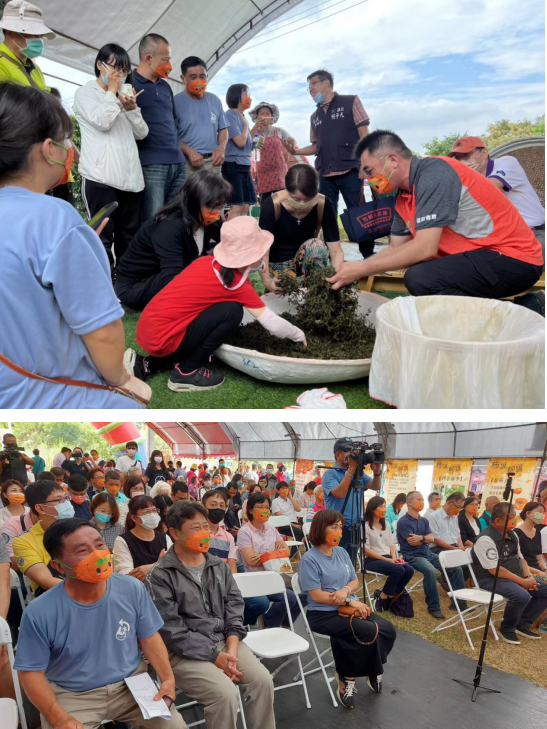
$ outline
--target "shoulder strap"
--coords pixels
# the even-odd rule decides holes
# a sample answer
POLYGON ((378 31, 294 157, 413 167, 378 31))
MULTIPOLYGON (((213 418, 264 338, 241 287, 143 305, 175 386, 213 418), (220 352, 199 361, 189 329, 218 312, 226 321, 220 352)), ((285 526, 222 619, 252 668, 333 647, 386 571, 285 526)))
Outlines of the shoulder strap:
POLYGON ((25 532, 27 531, 24 523, 24 519, 26 515, 25 513, 21 515, 20 516, 20 522, 23 532, 25 532))
POLYGON ((325 205, 325 194, 319 194, 318 197, 319 198, 318 203, 317 210, 318 220, 314 238, 318 236, 321 229, 325 205))
POLYGON ((279 191, 272 194, 272 199, 274 207, 275 222, 279 220, 281 212, 281 202, 285 200, 288 196, 287 191, 279 191))
POLYGON ((0 50, 0 57, 6 58, 6 59, 24 73, 28 80, 31 86, 38 89, 43 90, 35 81, 32 77, 28 70, 22 63, 18 62, 4 52, 0 50))

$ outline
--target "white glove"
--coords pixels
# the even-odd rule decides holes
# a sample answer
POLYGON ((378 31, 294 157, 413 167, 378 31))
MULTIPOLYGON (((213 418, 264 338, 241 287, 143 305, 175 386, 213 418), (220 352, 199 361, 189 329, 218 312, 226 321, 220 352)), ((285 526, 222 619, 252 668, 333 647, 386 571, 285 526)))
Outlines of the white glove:
POLYGON ((297 398, 297 404, 284 409, 348 409, 342 394, 333 394, 325 387, 306 391, 297 398))
POLYGON ((305 342, 305 335, 303 331, 267 308, 257 319, 260 324, 273 335, 281 339, 288 338, 296 342, 305 342))

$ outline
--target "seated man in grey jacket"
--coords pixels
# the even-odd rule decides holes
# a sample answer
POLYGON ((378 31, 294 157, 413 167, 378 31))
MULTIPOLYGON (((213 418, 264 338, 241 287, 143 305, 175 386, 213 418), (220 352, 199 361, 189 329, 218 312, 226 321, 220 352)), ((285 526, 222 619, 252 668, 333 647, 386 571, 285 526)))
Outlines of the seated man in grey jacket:
POLYGON ((204 706, 207 729, 235 729, 237 717, 237 685, 242 687, 247 725, 251 729, 275 729, 273 705, 273 682, 268 671, 241 640, 247 635, 243 622, 244 602, 228 565, 218 558, 208 554, 210 539, 206 509, 198 502, 179 501, 170 508, 166 521, 174 545, 148 574, 145 584, 164 622, 160 633, 167 647, 177 686, 191 698, 204 706))

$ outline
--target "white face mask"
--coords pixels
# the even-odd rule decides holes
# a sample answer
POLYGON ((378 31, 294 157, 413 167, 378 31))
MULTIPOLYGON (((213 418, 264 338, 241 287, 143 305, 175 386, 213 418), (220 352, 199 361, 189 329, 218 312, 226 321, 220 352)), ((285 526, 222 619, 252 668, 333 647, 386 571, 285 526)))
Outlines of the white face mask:
POLYGON ((162 458, 161 456, 155 456, 154 459, 155 463, 161 463, 163 459, 162 458))
POLYGON ((161 520, 160 514, 155 513, 149 513, 151 514, 146 514, 140 517, 142 524, 144 528, 152 531, 156 528, 161 520))
POLYGON ((134 449, 126 449, 126 453, 129 457, 133 457, 136 453, 136 450, 134 449))
POLYGON ((134 498, 138 496, 144 495, 145 492, 142 490, 140 491, 132 491, 130 494, 131 498, 134 498))

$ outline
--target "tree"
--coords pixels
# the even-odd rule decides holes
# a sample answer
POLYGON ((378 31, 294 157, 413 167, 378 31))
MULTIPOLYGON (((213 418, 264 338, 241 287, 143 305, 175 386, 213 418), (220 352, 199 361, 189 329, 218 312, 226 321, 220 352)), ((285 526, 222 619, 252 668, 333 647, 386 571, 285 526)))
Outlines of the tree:
POLYGON ((423 148, 425 149, 428 156, 447 156, 452 149, 454 142, 460 138, 467 135, 467 132, 462 133, 456 133, 447 135, 440 139, 438 137, 434 137, 431 141, 423 144, 423 148))
POLYGON ((487 134, 482 136, 488 149, 493 149, 511 140, 532 136, 545 136, 545 115, 537 118, 533 121, 526 118, 513 123, 506 118, 488 125, 487 130, 487 134))
MULTIPOLYGON (((78 165, 73 165, 72 172, 74 179, 72 188, 74 199, 74 206, 85 220, 87 220, 87 213, 81 192, 81 177, 78 169, 78 165)), ((72 139, 73 144, 81 151, 81 132, 78 122, 74 116, 71 116, 74 129, 72 139)))

